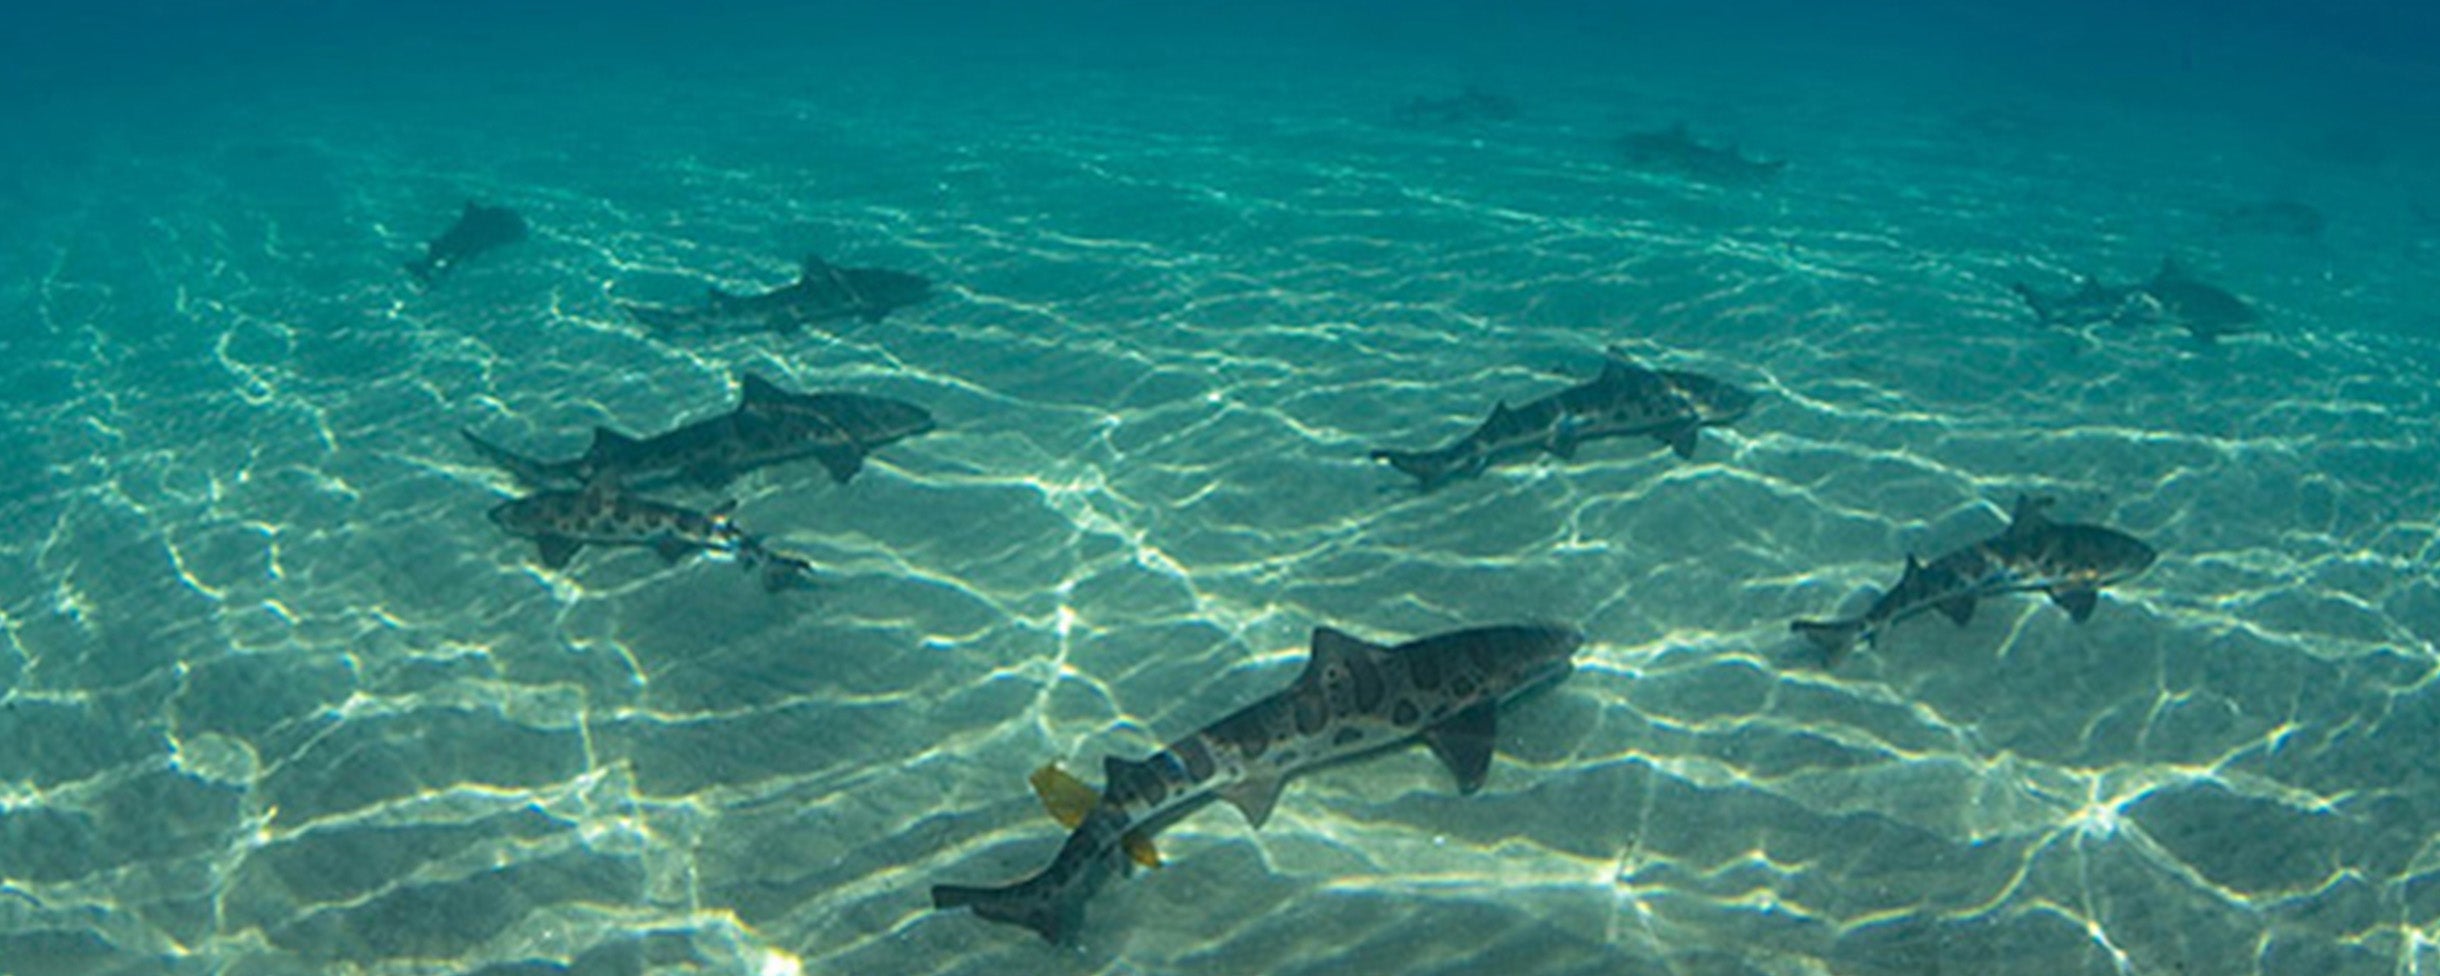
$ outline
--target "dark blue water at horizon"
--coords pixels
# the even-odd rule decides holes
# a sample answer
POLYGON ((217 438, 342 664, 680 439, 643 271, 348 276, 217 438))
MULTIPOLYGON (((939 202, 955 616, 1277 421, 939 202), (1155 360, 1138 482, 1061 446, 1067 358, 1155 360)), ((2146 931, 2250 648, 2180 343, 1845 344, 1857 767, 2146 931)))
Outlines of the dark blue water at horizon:
POLYGON ((2423 745, 2440 714, 2440 386, 2440 12, 2372 1, 2333 5, 1307 4, 18 4, 0 27, 0 413, 0 974, 1050 973, 2391 974, 2440 968, 2430 849, 2440 793, 2423 745), (1262 829, 1211 808, 1162 833, 1169 865, 1109 885, 1072 948, 928 904, 930 884, 1013 881, 1045 863, 1062 833, 1025 790, 1029 770, 1140 755, 1291 681, 1316 626, 1384 642, 1518 618, 1567 621, 1589 637, 1573 678, 1505 709, 1489 786, 1463 798, 1420 748, 1301 776, 1262 829), (520 487, 469 449, 460 429, 550 455, 578 452, 597 425, 648 434, 729 409, 743 374, 924 404, 941 429, 876 451, 845 485, 800 462, 668 499, 716 506, 821 567, 810 590, 768 593, 727 562, 591 549, 554 571, 485 516, 520 487), (1858 607, 1906 564, 1997 533, 2019 493, 2144 539, 2162 554, 2079 625, 2039 596, 1993 599, 1964 627, 1930 613, 1826 670, 1787 624, 1858 607), (1736 382, 1762 403, 1682 459, 1640 438, 1524 461, 1422 495, 1366 454, 1457 437, 1489 412, 1591 378, 1610 354, 1736 382), (617 307, 785 285, 807 254, 932 278, 932 298, 882 319, 790 333, 658 334, 617 307), (2143 280, 2168 257, 2244 298, 2262 327, 2206 346, 2163 324, 2040 326, 2009 289, 2143 280), (1616 140, 1678 123, 1788 168, 1765 186, 1718 186, 1632 166, 1616 140), (425 290, 400 270, 471 199, 516 208, 533 233, 425 290), (1476 88, 1514 100, 1516 118, 1417 122, 1400 108, 1476 88), (2272 203, 2309 207, 2310 234, 2245 220, 2272 203))

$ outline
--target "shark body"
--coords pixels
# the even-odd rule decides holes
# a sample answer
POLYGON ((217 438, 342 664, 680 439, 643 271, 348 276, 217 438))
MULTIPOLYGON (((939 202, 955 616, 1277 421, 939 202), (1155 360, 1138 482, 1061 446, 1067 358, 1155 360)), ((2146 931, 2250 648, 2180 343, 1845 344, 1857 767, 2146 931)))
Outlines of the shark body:
POLYGON ((2010 525, 2001 533, 1922 563, 1910 554, 1902 578, 1857 617, 1828 621, 1795 620, 1790 627, 1824 652, 1826 664, 1834 665, 1858 641, 1869 643, 1894 623, 1936 610, 1962 627, 1971 620, 1980 600, 2017 592, 2044 592, 2078 624, 2092 616, 2100 589, 2138 574, 2158 558, 2155 549, 2128 534, 2097 525, 2054 522, 2043 514, 2052 499, 2019 496, 2010 525))
POLYGON ((1759 160, 1747 157, 1734 147, 1715 147, 1695 140, 1684 121, 1665 129, 1630 133, 1618 139, 1617 149, 1626 166, 1641 171, 1675 176, 1691 181, 1725 187, 1752 187, 1775 180, 1786 167, 1786 160, 1759 160))
POLYGON ((808 256, 797 280, 789 285, 763 293, 737 294, 710 288, 702 304, 688 308, 619 303, 621 308, 642 324, 656 329, 718 332, 767 331, 789 332, 842 320, 879 321, 892 311, 927 300, 932 283, 922 276, 887 269, 838 267, 808 256))
POLYGON ((1383 648, 1325 627, 1314 631, 1307 667, 1289 688, 1254 702, 1140 760, 1105 759, 1105 788, 1047 867, 1028 879, 1001 888, 937 885, 931 892, 936 909, 969 908, 985 919, 1024 926, 1054 944, 1072 941, 1082 922, 1085 902, 1108 881, 1126 872, 1134 843, 1215 798, 1232 803, 1257 829, 1267 820, 1285 780, 1307 769, 1422 739, 1455 775, 1460 793, 1477 792, 1487 775, 1493 750, 1496 708, 1502 701, 1568 675, 1583 636, 1569 627, 1527 625, 1466 629, 1383 648))
POLYGON ((740 402, 734 410, 649 437, 633 437, 599 426, 587 451, 576 457, 550 461, 525 456, 466 431, 461 432, 478 453, 531 488, 577 488, 606 477, 631 486, 652 486, 682 480, 717 489, 746 471, 808 457, 818 460, 837 482, 844 483, 857 473, 871 450, 934 430, 934 419, 920 406, 892 399, 844 392, 793 393, 751 372, 740 381, 740 402))
POLYGON ((1607 438, 1651 436, 1667 444, 1681 457, 1692 456, 1701 427, 1731 424, 1750 411, 1755 397, 1738 387, 1700 374, 1671 370, 1652 370, 1612 357, 1595 379, 1512 408, 1505 400, 1496 404, 1489 418, 1464 437, 1442 447, 1424 451, 1375 450, 1370 456, 1418 479, 1420 488, 1427 491, 1459 477, 1473 477, 1498 462, 1541 452, 1572 459, 1580 443, 1607 438))
POLYGON ((520 241, 528 236, 527 224, 519 215, 506 207, 487 207, 468 201, 464 205, 459 217, 444 233, 427 244, 425 255, 406 264, 405 269, 423 285, 430 286, 453 271, 464 261, 478 254, 520 241))

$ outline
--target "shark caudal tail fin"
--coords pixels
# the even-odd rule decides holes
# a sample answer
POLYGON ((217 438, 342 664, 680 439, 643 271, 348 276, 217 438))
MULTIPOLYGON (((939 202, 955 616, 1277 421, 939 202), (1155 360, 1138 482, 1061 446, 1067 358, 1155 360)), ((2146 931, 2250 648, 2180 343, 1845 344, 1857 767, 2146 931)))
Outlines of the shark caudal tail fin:
POLYGON ((1417 479, 1419 491, 1430 491, 1455 478, 1479 473, 1481 465, 1467 463, 1445 451, 1410 451, 1376 450, 1369 455, 1374 461, 1386 463, 1397 470, 1417 479))
POLYGON ((433 286, 439 266, 437 261, 428 256, 403 263, 404 269, 422 285, 428 287, 433 286))
POLYGON ((1862 620, 1816 621, 1799 620, 1791 623, 1791 631, 1804 637, 1823 654, 1824 668, 1834 667, 1866 634, 1866 624, 1862 620))
POLYGON ((1038 877, 1013 885, 996 888, 938 885, 931 888, 934 907, 941 910, 968 908, 984 919, 1022 926, 1038 933, 1045 941, 1055 945, 1068 943, 1082 922, 1082 904, 1080 899, 1061 899, 1059 886, 1046 884, 1038 877))

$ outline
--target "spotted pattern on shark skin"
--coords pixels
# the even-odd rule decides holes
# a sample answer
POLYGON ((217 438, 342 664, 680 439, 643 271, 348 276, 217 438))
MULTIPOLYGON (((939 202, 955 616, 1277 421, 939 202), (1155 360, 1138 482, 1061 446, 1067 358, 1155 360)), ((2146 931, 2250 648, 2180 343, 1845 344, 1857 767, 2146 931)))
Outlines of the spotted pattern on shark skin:
POLYGON ((1054 944, 1069 941, 1082 921, 1084 903, 1109 880, 1127 871, 1127 837, 1142 838, 1215 798, 1229 802, 1257 829, 1266 822, 1287 779, 1315 766, 1421 739, 1451 771, 1462 794, 1478 791, 1489 770, 1498 703, 1567 675, 1583 637, 1570 627, 1510 626, 1453 632, 1389 647, 1373 645, 1328 628, 1316 628, 1307 665, 1291 686, 1239 709, 1140 761, 1106 758, 1100 802, 1070 834, 1050 864, 1030 878, 997 889, 943 884, 932 889, 936 909, 969 908, 986 919, 1025 926, 1054 944), (1449 717, 1443 725, 1417 728, 1412 720, 1427 711, 1449 717), (1453 678, 1449 686, 1415 681, 1417 675, 1453 678), (1471 691, 1452 699, 1459 677, 1471 691))
POLYGON ((1641 436, 1654 437, 1682 457, 1692 456, 1700 427, 1729 425, 1742 418, 1756 402, 1752 394, 1733 385, 1699 374, 1670 370, 1654 371, 1611 357, 1595 379, 1515 407, 1499 400, 1488 418, 1468 435, 1439 448, 1420 451, 1374 450, 1369 456, 1415 478, 1424 492, 1458 478, 1474 476, 1501 462, 1541 452, 1571 460, 1581 444, 1596 440, 1641 436))
POLYGON ((1856 643, 1872 644, 1889 626, 1925 612, 1938 611, 1962 626, 1971 620, 1979 600, 2017 592, 2044 592, 2068 613, 2072 622, 2081 623, 2093 613, 2101 588, 2138 575, 2158 558, 2155 549, 2122 532, 2095 525, 2053 522, 2044 513, 2054 500, 2020 495, 2009 526, 1999 534, 1925 562, 1910 555, 1900 579, 1857 617, 1831 621, 1797 620, 1789 627, 1823 652, 1825 666, 1834 666, 1856 643))
POLYGON ((733 409, 647 438, 630 437, 606 427, 596 427, 589 448, 579 457, 550 461, 525 457, 464 430, 461 435, 487 460, 534 489, 574 489, 609 477, 630 488, 645 489, 682 481, 712 490, 747 472, 807 457, 819 461, 835 483, 845 483, 859 472, 869 451, 933 431, 937 424, 925 408, 889 398, 842 392, 792 393, 749 371, 741 378, 739 402, 733 409))

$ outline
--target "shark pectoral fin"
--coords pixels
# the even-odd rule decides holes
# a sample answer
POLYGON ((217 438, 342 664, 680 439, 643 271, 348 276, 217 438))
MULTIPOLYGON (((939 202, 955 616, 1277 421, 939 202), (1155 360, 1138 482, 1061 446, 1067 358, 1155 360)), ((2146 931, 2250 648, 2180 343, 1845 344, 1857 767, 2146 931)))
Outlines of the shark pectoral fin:
POLYGON ((547 535, 536 538, 540 559, 543 565, 554 570, 564 568, 573 557, 583 546, 583 542, 563 536, 547 535))
POLYGON ((664 539, 654 545, 654 551, 667 563, 676 563, 696 549, 695 545, 676 539, 664 539))
POLYGON ((1700 427, 1699 422, 1689 421, 1679 426, 1657 433, 1656 437, 1666 443, 1680 459, 1691 459, 1696 449, 1700 427))
MULTIPOLYGON (((1081 825, 1100 799, 1099 794, 1081 780, 1059 768, 1056 763, 1046 763, 1029 775, 1028 782, 1047 812, 1065 828, 1072 830, 1081 825)), ((1150 836, 1140 831, 1131 831, 1121 837, 1121 846, 1133 863, 1146 868, 1159 868, 1164 863, 1150 836)))
POLYGON ((1479 790, 1487 778, 1492 756, 1496 727, 1495 706, 1488 701, 1458 712, 1422 732, 1422 738, 1440 760, 1455 775, 1460 795, 1471 795, 1479 790))
POLYGON ((1977 602, 1972 596, 1960 596, 1943 601, 1936 605, 1936 609, 1961 627, 1970 623, 1975 613, 1977 602))
POLYGON ((816 458, 833 478, 835 483, 846 483, 861 470, 864 458, 863 452, 853 447, 836 447, 822 450, 816 453, 816 458))
POLYGON ((1239 809, 1251 826, 1258 829, 1267 821, 1281 792, 1283 781, 1274 775, 1259 775, 1242 780, 1219 791, 1220 797, 1239 809))
POLYGON ((1062 827, 1072 830, 1081 824, 1089 812, 1099 801, 1099 794, 1088 785, 1058 767, 1056 763, 1046 763, 1029 775, 1028 782, 1045 809, 1062 827))
POLYGON ((2049 591, 2052 601, 2068 612, 2073 622, 2082 623, 2091 617, 2097 606, 2099 591, 2087 588, 2054 588, 2049 591))
POLYGON ((1150 869, 1156 869, 1163 866, 1162 858, 1150 837, 1140 832, 1131 832, 1122 836, 1121 845, 1128 856, 1135 864, 1150 869))

